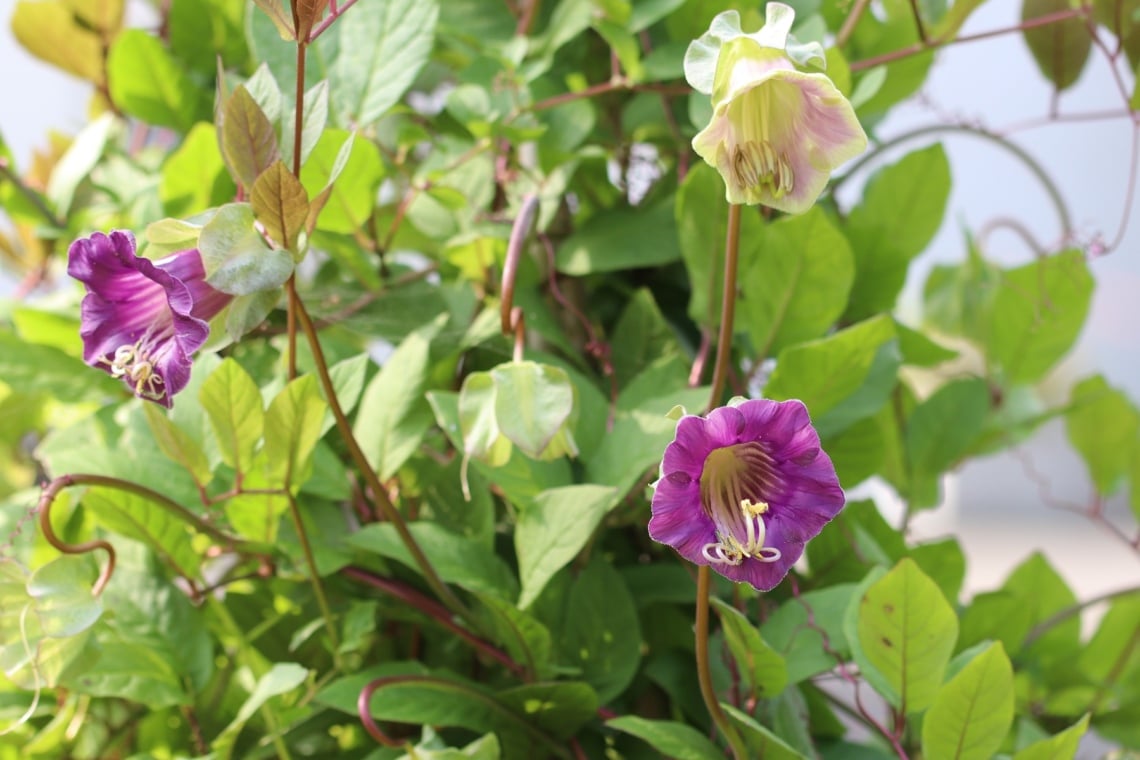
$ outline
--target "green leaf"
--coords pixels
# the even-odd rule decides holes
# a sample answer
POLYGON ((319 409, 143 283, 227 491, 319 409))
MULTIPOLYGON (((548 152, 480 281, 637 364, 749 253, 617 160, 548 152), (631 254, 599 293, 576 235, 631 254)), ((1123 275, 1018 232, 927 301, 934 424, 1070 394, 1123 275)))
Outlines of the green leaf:
MULTIPOLYGON (((1042 75, 1054 84, 1058 91, 1066 89, 1076 83, 1088 59, 1092 43, 1087 20, 1079 16, 1044 25, 1023 30, 1023 36, 1042 75)), ((1025 21, 1072 9, 1069 0, 1023 0, 1020 20, 1025 21)))
POLYGON ((618 397, 613 426, 602 440, 601 445, 586 459, 588 481, 614 486, 621 493, 626 493, 658 462, 665 447, 674 437, 677 421, 668 414, 678 406, 695 409, 703 407, 708 398, 709 388, 687 388, 687 367, 679 357, 670 356, 649 366, 624 388, 618 397))
POLYGON ((219 315, 219 319, 224 318, 225 340, 236 343, 245 335, 263 322, 281 298, 282 293, 275 290, 267 290, 234 297, 227 308, 219 315))
POLYGON ((777 364, 764 391, 766 397, 776 400, 798 398, 806 404, 822 437, 837 433, 859 420, 871 416, 883 406, 897 382, 896 373, 901 361, 892 321, 887 316, 881 315, 820 339, 789 347, 780 353, 777 364))
MULTIPOLYGON (((1077 663, 1078 671, 1095 685, 1101 698, 1098 702, 1125 704, 1128 700, 1128 685, 1140 661, 1140 593, 1114 599, 1087 646, 1081 651, 1077 663)), ((1089 709, 1096 708, 1096 703, 1090 704, 1089 709)))
POLYGON ((235 742, 243 727, 254 715, 274 697, 285 694, 299 687, 309 675, 309 671, 301 665, 294 663, 274 663, 270 669, 258 679, 256 685, 231 722, 214 740, 212 747, 221 757, 228 758, 235 742))
POLYGON ((67 3, 30 0, 20 0, 15 4, 10 23, 13 37, 32 55, 69 73, 93 83, 102 84, 105 80, 103 64, 103 44, 97 30, 89 23, 82 23, 67 3))
POLYGON ((644 740, 660 754, 678 760, 722 760, 724 753, 703 734, 685 723, 659 720, 650 720, 633 715, 629 715, 611 719, 606 722, 607 726, 632 735, 644 740))
POLYGON ((947 599, 953 603, 957 601, 965 578, 966 568, 966 560, 960 543, 954 538, 946 538, 941 540, 914 546, 910 550, 910 555, 922 571, 935 581, 947 599))
POLYGON ((577 449, 571 437, 567 444, 560 444, 560 438, 569 435, 566 426, 575 408, 574 387, 565 371, 560 368, 528 361, 500 364, 489 372, 495 388, 495 418, 500 432, 524 453, 533 458, 555 458, 567 453, 577 455, 577 449))
POLYGON ((188 525, 169 512, 157 506, 149 500, 133 493, 116 489, 97 487, 88 490, 83 497, 83 505, 94 514, 96 522, 108 530, 141 541, 151 547, 173 571, 188 579, 197 578, 201 561, 188 539, 188 525))
POLYGON ((841 484, 845 489, 850 489, 878 473, 885 460, 887 453, 887 442, 876 419, 868 418, 855 423, 840 433, 828 437, 823 441, 824 449, 829 455, 834 465, 841 484))
POLYGON ((45 687, 53 688, 72 675, 89 667, 92 659, 87 652, 93 625, 100 619, 104 607, 102 598, 91 595, 91 565, 87 557, 61 556, 49 562, 30 575, 17 562, 0 562, 0 668, 18 688, 38 692, 45 687))
POLYGON ((269 248, 254 226, 254 211, 248 203, 231 203, 220 208, 202 229, 199 239, 199 248, 208 283, 217 289, 232 295, 241 296, 280 288, 294 271, 294 259, 288 251, 269 248))
POLYGON ((596 717, 598 705, 598 697, 592 688, 584 682, 557 682, 531 683, 498 692, 497 698, 505 706, 526 717, 536 727, 563 741, 568 740, 580 731, 584 725, 596 717))
POLYGON ((328 407, 321 396, 315 376, 305 375, 290 382, 271 402, 264 418, 265 438, 264 450, 268 467, 267 475, 271 484, 297 487, 306 481, 310 473, 313 450, 320 437, 323 420, 328 407))
POLYGON ((432 50, 439 7, 435 0, 361 0, 351 23, 338 25, 340 53, 330 77, 332 100, 338 124, 344 127, 367 127, 387 112, 400 98, 412 83, 426 62, 432 50))
POLYGON ((958 620, 939 588, 910 558, 904 558, 888 573, 869 587, 861 599, 856 629, 865 658, 886 680, 891 692, 884 695, 901 710, 909 714, 926 709, 931 704, 940 685, 958 636, 958 620))
POLYGON ((906 422, 905 448, 914 481, 935 479, 952 467, 966 454, 982 432, 990 406, 990 394, 986 381, 976 378, 967 378, 946 383, 931 396, 914 408, 906 422))
POLYGON ((942 146, 937 143, 909 154, 899 161, 876 172, 869 181, 862 204, 852 210, 848 218, 846 230, 855 259, 856 271, 845 321, 854 321, 882 311, 890 311, 905 281, 910 261, 924 250, 941 225, 950 188, 949 164, 942 146))
POLYGON ((154 436, 156 443, 165 455, 185 468, 194 478, 197 483, 203 487, 209 484, 213 476, 209 461, 200 445, 191 435, 177 426, 157 405, 148 404, 143 406, 143 410, 154 436))
POLYGON ((80 360, 55 347, 28 343, 0 328, 0 380, 15 391, 28 394, 45 393, 61 401, 76 402, 86 401, 101 402, 123 395, 123 383, 96 369, 89 367, 80 360))
POLYGON ((322 133, 302 169, 301 180, 312 202, 312 208, 321 210, 317 222, 317 229, 337 233, 351 233, 361 228, 372 214, 375 205, 377 191, 384 176, 384 170, 379 152, 374 143, 364 139, 354 140, 352 133, 328 128, 322 133))
POLYGON ((115 133, 119 123, 113 113, 106 113, 86 125, 75 138, 67 150, 54 167, 48 180, 45 195, 54 208, 57 215, 67 215, 70 210, 77 190, 99 162, 109 141, 115 133))
MULTIPOLYGON (((1015 597, 1030 626, 1037 625, 1064 609, 1071 607, 1077 603, 1076 596, 1042 554, 1037 551, 1014 570, 1001 588, 1015 597)), ((1074 656, 1079 649, 1080 633, 1080 620, 1078 616, 1073 616, 1048 628, 1033 644, 1026 648, 1019 646, 1011 647, 1011 651, 1018 651, 1020 656, 1038 658, 1044 665, 1053 662, 1062 662, 1074 656)))
MULTIPOLYGON (((306 92, 303 99, 300 164, 303 165, 316 146, 327 124, 329 107, 329 91, 328 82, 323 80, 306 92)), ((296 123, 296 108, 291 115, 287 113, 281 123, 281 147, 282 159, 288 167, 293 165, 293 158, 296 123)))
POLYGON ((567 597, 560 646, 564 660, 581 669, 581 677, 596 689, 599 703, 605 704, 618 697, 629 685, 638 669, 641 657, 641 632, 635 605, 620 575, 608 562, 596 556, 576 580, 567 597))
MULTIPOLYGON (((701 162, 690 170, 677 192, 674 208, 678 242, 689 278, 690 296, 688 314, 694 321, 707 327, 715 327, 720 313, 723 293, 724 245, 727 229, 728 206, 725 202, 724 180, 713 167, 701 162)), ((763 218, 751 208, 742 209, 739 253, 739 272, 749 273, 761 243, 764 229, 763 218)), ((621 355, 615 351, 615 360, 621 355)), ((754 281, 748 278, 750 287, 754 281)))
POLYGON ((627 269, 660 266, 680 259, 681 253, 677 239, 677 228, 673 212, 673 198, 668 197, 647 208, 609 210, 593 216, 562 244, 557 253, 556 264, 558 271, 571 275, 582 275, 627 269))
POLYGON ((1098 493, 1107 496, 1114 494, 1134 466, 1140 432, 1140 414, 1124 392, 1110 386, 1102 376, 1097 375, 1081 381, 1072 388, 1068 412, 1065 416, 1066 430, 1070 442, 1082 458, 1098 493))
POLYGON ((256 217, 262 224, 271 240, 284 249, 293 250, 309 213, 309 203, 307 193, 299 181, 289 170, 282 161, 277 161, 258 176, 252 187, 250 195, 251 205, 256 217))
MULTIPOLYGON (((619 387, 623 387, 647 366, 660 359, 680 355, 680 348, 672 328, 663 315, 651 291, 647 288, 640 288, 631 296, 614 329, 611 344, 611 360, 619 387)), ((582 440, 582 448, 587 451, 593 448, 587 445, 587 441, 582 440)))
MULTIPOLYGON (((451 532, 433 523, 416 522, 408 524, 408 529, 444 583, 453 583, 474 593, 490 594, 506 599, 514 599, 517 594, 517 581, 501 558, 465 537, 451 532)), ((419 569, 391 523, 372 523, 348 537, 348 544, 395 560, 418 572, 419 569)))
POLYGON ((107 59, 107 73, 111 100, 123 111, 152 125, 170 127, 185 133, 192 127, 202 106, 201 88, 197 87, 158 39, 139 29, 127 29, 120 33, 112 44, 107 59))
POLYGON ((1089 724, 1090 715, 1085 714, 1081 719, 1063 731, 1051 737, 1036 742, 1017 752, 1013 760, 1073 760, 1078 750, 1081 738, 1085 735, 1089 724))
POLYGON ((534 602, 552 576, 573 559, 586 544, 603 518, 617 503, 621 495, 615 489, 591 484, 581 484, 542 491, 520 512, 514 536, 522 588, 518 606, 524 610, 534 602))
POLYGON ((989 760, 1001 746, 1014 720, 1014 679, 1012 666, 1001 644, 996 642, 977 656, 939 690, 922 722, 922 748, 925 756, 961 760, 989 760))
POLYGON ((264 426, 264 412, 260 391, 252 379, 234 359, 228 357, 202 384, 199 394, 199 401, 206 412, 216 436, 223 461, 239 473, 250 472, 254 452, 261 439, 264 426))
POLYGON ((179 148, 172 153, 163 166, 159 194, 165 213, 175 216, 189 216, 207 208, 219 205, 234 197, 235 187, 225 168, 225 163, 220 152, 213 125, 199 122, 192 128, 179 148))
POLYGON ((806 760, 804 756, 786 743, 783 739, 745 713, 732 706, 722 703, 722 707, 741 733, 750 757, 761 758, 768 760, 806 760))
POLYGON ((1081 250, 1070 249, 1059 254, 1038 259, 1031 263, 1002 273, 1000 283, 986 311, 984 333, 979 336, 990 359, 1001 367, 1005 381, 1011 384, 1037 382, 1073 346, 1084 324, 1091 301, 1093 281, 1081 250))
POLYGON ((437 320, 428 326, 410 333, 366 387, 354 425, 354 434, 370 464, 383 481, 391 478, 415 451, 432 421, 431 409, 423 396, 430 366, 430 342, 442 325, 442 320, 437 320))
POLYGON ((875 503, 869 500, 848 503, 842 512, 824 528, 820 535, 809 543, 806 550, 813 578, 818 585, 824 586, 840 582, 858 581, 864 578, 872 565, 891 566, 905 555, 907 549, 898 532, 886 522, 875 503))
POLYGON ((741 314, 748 326, 755 357, 762 358, 774 355, 785 347, 818 337, 825 333, 844 312, 855 275, 854 259, 851 248, 846 239, 819 207, 812 207, 806 214, 784 217, 764 228, 750 267, 741 269, 747 287, 740 302, 741 314))
POLYGON ((932 367, 955 358, 959 355, 958 352, 944 347, 925 334, 910 328, 896 320, 895 326, 903 359, 903 364, 912 366, 925 367, 932 367))
POLYGON ((735 608, 719 599, 713 598, 712 603, 719 615, 724 629, 724 634, 743 680, 753 696, 765 699, 771 699, 781 694, 787 685, 788 676, 785 660, 767 644, 757 630, 745 616, 735 608))
POLYGON ((530 613, 518 608, 510 601, 489 593, 475 593, 482 607, 480 617, 484 625, 483 629, 490 639, 503 646, 514 661, 524 666, 530 674, 539 679, 554 676, 551 660, 553 643, 550 631, 530 613))
POLYGON ((355 716, 358 698, 363 688, 371 682, 382 679, 381 686, 372 695, 370 706, 373 717, 378 720, 426 725, 462 727, 480 733, 490 730, 496 733, 503 748, 503 757, 510 758, 545 757, 549 755, 569 759, 570 755, 563 747, 525 715, 506 705, 484 687, 445 673, 435 675, 411 674, 420 666, 408 663, 391 663, 334 681, 317 694, 316 701, 355 716))
POLYGON ((258 176, 280 158, 275 127, 254 98, 244 85, 238 85, 225 103, 219 124, 222 152, 235 180, 248 188, 252 187, 258 176))

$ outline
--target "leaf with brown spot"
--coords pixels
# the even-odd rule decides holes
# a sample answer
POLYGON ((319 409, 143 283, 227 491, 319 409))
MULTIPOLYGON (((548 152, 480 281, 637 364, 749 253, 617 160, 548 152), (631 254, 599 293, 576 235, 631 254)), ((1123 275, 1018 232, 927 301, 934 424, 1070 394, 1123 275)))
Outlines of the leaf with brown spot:
POLYGON ((265 228, 270 238, 282 248, 292 250, 309 214, 309 201, 306 191, 298 179, 292 175, 283 162, 278 160, 260 175, 254 183, 251 192, 251 203, 256 217, 265 228))
POLYGON ((223 155, 235 180, 250 189, 258 177, 280 157, 275 128, 243 85, 239 85, 229 98, 224 109, 222 125, 222 143, 223 155))

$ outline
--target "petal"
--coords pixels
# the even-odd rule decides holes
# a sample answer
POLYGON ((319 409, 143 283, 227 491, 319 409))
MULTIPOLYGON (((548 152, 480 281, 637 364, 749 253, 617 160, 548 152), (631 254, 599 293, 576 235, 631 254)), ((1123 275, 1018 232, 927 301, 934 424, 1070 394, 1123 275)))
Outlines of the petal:
POLYGON ((691 415, 686 415, 679 421, 676 429, 674 441, 667 446, 663 459, 662 472, 667 475, 676 472, 683 472, 694 480, 698 480, 703 470, 704 462, 710 452, 720 446, 710 439, 707 432, 707 423, 705 419, 691 415))
MULTIPOLYGON (((776 401, 765 399, 751 399, 735 407, 746 421, 745 437, 749 440, 763 441, 769 444, 769 451, 773 456, 784 458, 783 449, 789 445, 792 440, 806 431, 810 435, 814 435, 807 409, 800 400, 776 401)), ((818 447, 818 436, 815 441, 818 447)))
POLYGON ((786 531, 784 523, 776 519, 766 519, 767 537, 766 546, 780 550, 781 554, 780 559, 774 562, 763 562, 753 558, 747 558, 739 566, 712 565, 713 569, 734 581, 748 583, 758 590, 769 591, 779 584, 803 554, 804 548, 804 541, 796 535, 786 531))
POLYGON ((713 448, 721 448, 734 445, 743 441, 746 428, 746 419, 736 407, 720 407, 710 412, 707 418, 707 432, 714 445, 713 448))
POLYGON ((698 481, 681 472, 664 476, 658 481, 652 500, 652 514, 648 528, 650 537, 655 541, 671 546, 686 559, 697 564, 707 564, 701 553, 704 546, 716 541, 714 524, 701 507, 698 481))

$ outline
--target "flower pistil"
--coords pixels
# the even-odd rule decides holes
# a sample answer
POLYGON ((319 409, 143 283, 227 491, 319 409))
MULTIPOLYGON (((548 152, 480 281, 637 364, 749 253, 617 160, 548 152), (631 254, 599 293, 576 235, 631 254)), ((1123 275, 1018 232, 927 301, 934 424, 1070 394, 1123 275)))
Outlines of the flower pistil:
POLYGON ((766 481, 774 477, 775 473, 767 455, 757 442, 746 442, 713 450, 706 459, 700 480, 701 502, 705 512, 714 522, 717 541, 704 544, 700 554, 711 563, 738 566, 748 557, 767 564, 778 561, 782 555, 779 549, 764 546, 767 530, 762 516, 769 511, 769 503, 751 497, 765 490, 766 481))

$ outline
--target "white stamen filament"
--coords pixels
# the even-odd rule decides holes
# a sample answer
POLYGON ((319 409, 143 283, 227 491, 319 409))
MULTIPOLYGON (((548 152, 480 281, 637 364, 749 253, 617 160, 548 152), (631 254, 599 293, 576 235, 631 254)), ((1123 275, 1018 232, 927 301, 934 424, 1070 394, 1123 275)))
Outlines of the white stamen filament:
POLYGON ((161 400, 165 392, 165 381, 157 372, 147 352, 148 335, 144 335, 139 341, 132 345, 122 345, 115 350, 112 361, 102 357, 100 361, 110 365, 111 376, 129 378, 137 395, 148 399, 161 400))
POLYGON ((778 561, 781 557, 781 552, 777 549, 764 546, 766 535, 766 527, 761 516, 768 511, 769 505, 764 502, 754 503, 747 498, 740 501, 740 506, 746 531, 746 543, 742 545, 736 537, 718 531, 717 535, 718 541, 707 544, 702 548, 702 556, 711 563, 739 566, 745 558, 751 558, 761 562, 770 563, 778 561))

